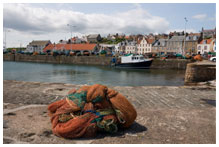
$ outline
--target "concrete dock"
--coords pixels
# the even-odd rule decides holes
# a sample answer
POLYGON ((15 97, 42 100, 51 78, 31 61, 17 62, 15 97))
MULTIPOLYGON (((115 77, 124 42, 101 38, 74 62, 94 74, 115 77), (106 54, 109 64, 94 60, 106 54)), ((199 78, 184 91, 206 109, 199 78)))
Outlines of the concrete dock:
POLYGON ((50 120, 47 111, 47 105, 64 97, 71 88, 78 88, 83 85, 75 85, 59 83, 45 83, 33 82, 13 81, 3 80, 3 114, 3 143, 23 143, 38 144, 42 143, 59 144, 59 143, 78 144, 82 143, 85 144, 96 144, 101 143, 108 144, 130 144, 148 144, 177 143, 181 144, 185 143, 192 144, 216 144, 216 89, 215 84, 203 83, 196 86, 154 86, 124 87, 119 86, 111 87, 126 96, 129 101, 133 104, 137 111, 138 115, 134 124, 129 128, 125 130, 120 129, 116 134, 99 133, 95 138, 84 139, 84 138, 71 140, 58 137, 52 134, 50 120))

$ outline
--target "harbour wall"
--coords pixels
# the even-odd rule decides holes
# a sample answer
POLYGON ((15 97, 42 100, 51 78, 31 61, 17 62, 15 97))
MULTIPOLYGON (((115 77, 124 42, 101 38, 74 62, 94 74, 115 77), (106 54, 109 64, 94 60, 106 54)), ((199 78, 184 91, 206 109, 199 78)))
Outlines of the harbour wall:
MULTIPOLYGON (((112 57, 96 56, 65 56, 63 55, 59 56, 41 55, 33 55, 13 54, 4 54, 3 56, 3 60, 6 61, 28 62, 47 63, 66 64, 77 64, 96 65, 110 65, 110 63, 112 59, 112 57)), ((161 68, 168 69, 180 69, 185 70, 187 65, 187 64, 192 62, 191 60, 177 59, 168 59, 162 60, 158 59, 154 59, 150 68, 157 69, 163 69, 161 68)))
POLYGON ((150 67, 150 68, 155 69, 163 69, 161 68, 168 69, 179 69, 186 70, 187 64, 192 62, 191 60, 185 59, 167 59, 163 60, 159 59, 155 59, 155 61, 154 59, 150 67))
POLYGON ((8 61, 25 62, 29 62, 46 63, 63 64, 79 64, 96 65, 110 65, 110 61, 112 60, 112 57, 94 56, 65 56, 63 55, 59 56, 41 55, 31 55, 13 54, 4 54, 3 59, 4 61, 8 61))
POLYGON ((208 81, 215 80, 216 78, 216 64, 211 62, 194 62, 196 63, 191 63, 187 64, 187 66, 185 76, 185 81, 184 81, 186 85, 197 84, 195 83, 208 81))

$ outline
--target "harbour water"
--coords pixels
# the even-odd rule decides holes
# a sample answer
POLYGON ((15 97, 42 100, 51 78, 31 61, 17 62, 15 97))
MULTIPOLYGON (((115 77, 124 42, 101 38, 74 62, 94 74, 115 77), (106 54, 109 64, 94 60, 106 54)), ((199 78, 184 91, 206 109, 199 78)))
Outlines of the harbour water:
POLYGON ((23 62, 15 62, 3 61, 3 80, 31 81, 41 82, 62 83, 78 84, 82 85, 87 84, 89 85, 98 83, 103 84, 109 86, 179 86, 184 84, 184 80, 185 70, 157 69, 117 69, 107 66, 96 66, 78 65, 56 64, 39 63, 23 62))

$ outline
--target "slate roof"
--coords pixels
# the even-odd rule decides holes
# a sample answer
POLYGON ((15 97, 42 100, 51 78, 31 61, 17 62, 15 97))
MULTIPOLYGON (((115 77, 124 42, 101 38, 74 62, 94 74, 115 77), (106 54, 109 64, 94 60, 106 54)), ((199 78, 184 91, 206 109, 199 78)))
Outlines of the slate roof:
POLYGON ((87 38, 96 38, 100 35, 98 34, 90 34, 92 35, 88 35, 87 38))
POLYGON ((28 44, 31 46, 46 46, 49 42, 50 44, 50 40, 34 40, 28 44))
POLYGON ((184 36, 173 36, 172 38, 167 41, 184 41, 184 36))

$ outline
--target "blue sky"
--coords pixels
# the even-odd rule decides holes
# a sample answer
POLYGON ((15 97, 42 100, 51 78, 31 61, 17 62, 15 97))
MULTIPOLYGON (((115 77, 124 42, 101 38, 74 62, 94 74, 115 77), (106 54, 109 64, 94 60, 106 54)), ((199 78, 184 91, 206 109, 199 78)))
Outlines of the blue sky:
POLYGON ((142 3, 138 4, 130 3, 106 3, 102 4, 98 3, 85 3, 81 4, 75 3, 67 4, 69 3, 44 4, 46 3, 39 4, 32 3, 30 4, 3 4, 3 21, 4 29, 11 30, 7 35, 9 39, 7 41, 10 46, 20 45, 20 41, 24 45, 33 40, 46 39, 56 42, 61 39, 69 38, 70 34, 70 29, 65 24, 72 24, 78 26, 73 30, 73 34, 80 36, 87 35, 93 33, 99 33, 103 36, 112 33, 116 33, 135 34, 139 33, 143 34, 154 33, 167 33, 170 31, 181 31, 185 29, 185 22, 184 17, 187 17, 188 21, 187 26, 187 31, 192 32, 199 32, 203 26, 206 29, 213 29, 216 25, 216 3, 176 3, 178 4, 170 3, 142 3))

